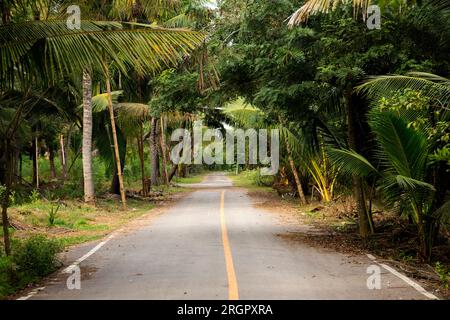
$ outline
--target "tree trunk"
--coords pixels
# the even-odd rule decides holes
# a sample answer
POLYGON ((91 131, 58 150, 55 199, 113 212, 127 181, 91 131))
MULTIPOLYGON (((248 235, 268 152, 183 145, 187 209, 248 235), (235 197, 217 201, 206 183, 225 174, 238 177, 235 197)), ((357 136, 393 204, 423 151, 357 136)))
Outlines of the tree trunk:
POLYGON ((34 167, 34 172, 33 176, 36 187, 36 189, 39 189, 39 153, 38 140, 37 133, 36 131, 36 135, 34 138, 34 147, 35 147, 33 151, 34 153, 34 157, 33 161, 34 167))
POLYGON ((49 146, 48 150, 49 152, 49 160, 51 176, 52 179, 56 179, 57 175, 56 170, 54 158, 54 151, 52 146, 49 146))
POLYGON ((422 217, 420 213, 418 218, 417 225, 418 234, 419 242, 419 248, 418 257, 421 262, 429 262, 429 261, 431 257, 431 246, 428 240, 429 240, 424 222, 422 219, 422 217))
POLYGON ((292 155, 292 151, 289 142, 285 138, 286 143, 286 147, 288 155, 288 159, 290 164, 291 170, 294 176, 295 181, 298 193, 302 204, 307 204, 307 201, 304 194, 302 185, 299 177, 298 172, 293 159, 292 155))
MULTIPOLYGON (((352 176, 353 190, 353 194, 356 202, 359 221, 359 232, 362 239, 366 241, 369 235, 373 233, 373 225, 370 214, 367 209, 366 205, 363 181, 360 177, 354 175, 352 176)), ((352 95, 352 88, 347 95, 348 111, 348 142, 349 148, 357 152, 362 152, 361 144, 363 143, 364 132, 360 128, 358 131, 358 122, 362 122, 358 115, 358 110, 356 109, 360 107, 354 102, 359 100, 352 95)))
POLYGON ((61 171, 61 176, 63 181, 65 181, 67 176, 67 154, 64 142, 64 135, 61 134, 60 137, 60 153, 61 171))
POLYGON ((144 142, 143 125, 144 124, 140 123, 140 130, 139 135, 137 139, 138 146, 138 150, 140 165, 141 174, 142 188, 142 194, 144 197, 148 196, 148 191, 145 174, 145 169, 144 148, 144 142))
POLYGON ((11 248, 9 230, 9 221, 7 211, 9 204, 9 198, 11 190, 12 179, 11 172, 12 166, 11 168, 12 160, 12 152, 10 142, 8 139, 5 139, 5 145, 4 143, 5 151, 5 183, 5 190, 3 190, 2 199, 2 218, 3 236, 4 248, 6 256, 9 256, 11 253, 11 248))
MULTIPOLYGON (((121 195, 120 182, 119 178, 117 174, 117 168, 115 165, 113 176, 110 192, 114 194, 121 195)), ((122 142, 123 148, 119 148, 119 152, 120 160, 121 171, 123 172, 123 171, 125 164, 125 159, 126 153, 125 155, 126 145, 126 140, 122 142)), ((120 130, 115 129, 118 131, 116 133, 118 137, 118 143, 120 138, 122 138, 120 130)))
POLYGON ((117 175, 119 182, 121 199, 123 210, 126 210, 126 197, 123 178, 121 162, 118 141, 113 106, 111 91, 111 86, 108 72, 107 67, 105 67, 106 79, 106 83, 108 99, 108 105, 111 123, 111 127, 114 145, 114 150, 116 162, 117 170, 117 175))
MULTIPOLYGON (((84 199, 86 203, 93 203, 95 200, 93 176, 92 175, 92 102, 92 82, 90 73, 87 71, 83 71, 83 123, 82 158, 83 169, 84 185, 84 199)), ((63 150, 62 155, 64 152, 63 140, 62 145, 63 150)))
POLYGON ((169 186, 169 182, 167 170, 167 165, 166 150, 165 133, 165 129, 164 118, 161 116, 160 120, 161 124, 161 128, 160 137, 161 144, 162 164, 162 171, 164 180, 167 186, 169 186))
POLYGON ((22 183, 23 175, 23 164, 22 153, 20 153, 19 156, 19 183, 22 183))
POLYGON ((151 185, 154 186, 158 185, 158 179, 157 181, 158 173, 158 156, 157 151, 158 147, 157 136, 157 126, 158 120, 156 117, 152 117, 151 122, 150 146, 151 158, 151 185))
MULTIPOLYGON (((297 189, 298 195, 299 193, 300 200, 302 204, 307 204, 307 200, 306 200, 302 185, 299 177, 298 172, 293 159, 292 154, 292 149, 286 136, 285 141, 286 149, 292 173, 293 173, 297 189)), ((279 120, 280 124, 283 124, 283 120, 280 115, 279 120)))

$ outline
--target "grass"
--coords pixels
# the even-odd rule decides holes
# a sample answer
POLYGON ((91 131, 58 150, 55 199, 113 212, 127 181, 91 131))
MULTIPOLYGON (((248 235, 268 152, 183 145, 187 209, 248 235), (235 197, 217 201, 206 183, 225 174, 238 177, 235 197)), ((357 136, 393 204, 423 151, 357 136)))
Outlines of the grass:
POLYGON ((265 182, 265 179, 271 179, 269 178, 265 178, 260 176, 254 171, 243 171, 236 175, 236 172, 230 172, 226 175, 232 180, 234 186, 248 189, 254 191, 259 191, 274 192, 273 188, 269 186, 263 185, 261 183, 265 182))
POLYGON ((95 206, 85 204, 77 200, 66 200, 62 202, 56 216, 54 213, 55 203, 42 199, 36 199, 28 203, 11 207, 9 211, 12 221, 20 226, 20 230, 15 230, 14 236, 18 238, 27 238, 33 234, 42 233, 54 238, 59 239, 65 246, 93 240, 100 238, 107 233, 116 229, 133 219, 142 215, 150 211, 155 205, 147 201, 132 199, 128 199, 127 203, 128 207, 127 211, 121 210, 120 204, 117 200, 105 199, 99 199, 95 206), (51 218, 53 223, 48 223, 51 218))
POLYGON ((208 173, 209 172, 201 172, 184 178, 180 177, 174 177, 172 181, 175 183, 191 184, 200 183, 202 182, 204 178, 208 173))

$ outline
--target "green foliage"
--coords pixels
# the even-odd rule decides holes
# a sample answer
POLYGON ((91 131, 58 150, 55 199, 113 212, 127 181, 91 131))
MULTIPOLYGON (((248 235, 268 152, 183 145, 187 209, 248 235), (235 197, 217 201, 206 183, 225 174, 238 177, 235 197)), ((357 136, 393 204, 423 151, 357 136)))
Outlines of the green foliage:
POLYGON ((32 282, 55 271, 58 265, 57 253, 61 251, 62 247, 58 241, 49 239, 42 235, 36 235, 24 240, 16 240, 13 244, 13 253, 11 257, 6 257, 0 254, 0 298, 4 297, 10 294, 32 282))
POLYGON ((270 186, 273 184, 274 180, 273 176, 264 176, 260 174, 260 170, 259 169, 255 169, 253 170, 247 170, 243 171, 240 175, 240 179, 238 180, 243 180, 254 186, 260 186, 258 187, 267 186, 265 187, 270 186))
POLYGON ((437 261, 435 265, 435 269, 436 271, 439 275, 442 286, 447 289, 449 288, 450 280, 450 270, 444 265, 438 261, 437 261))
POLYGON ((12 258, 17 267, 19 272, 27 275, 31 277, 42 277, 54 271, 57 264, 57 258, 56 254, 62 250, 61 246, 57 241, 49 239, 42 235, 37 235, 31 237, 24 241, 19 242, 14 249, 12 258))
POLYGON ((34 188, 29 196, 29 201, 32 203, 37 202, 41 197, 38 190, 35 189, 34 188))
POLYGON ((55 208, 52 204, 52 206, 48 212, 48 217, 47 215, 48 222, 48 226, 53 226, 55 225, 55 221, 57 217, 58 211, 60 207, 61 204, 59 202, 55 208))

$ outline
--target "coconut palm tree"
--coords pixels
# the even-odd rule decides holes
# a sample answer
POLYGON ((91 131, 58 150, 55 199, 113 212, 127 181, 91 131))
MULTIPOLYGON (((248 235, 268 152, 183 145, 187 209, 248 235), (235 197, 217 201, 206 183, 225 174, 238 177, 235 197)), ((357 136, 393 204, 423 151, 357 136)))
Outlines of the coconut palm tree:
POLYGON ((92 81, 90 72, 84 70, 83 73, 83 130, 82 134, 83 138, 82 147, 82 159, 84 183, 84 199, 86 203, 90 203, 94 202, 95 197, 94 190, 94 183, 92 175, 92 99, 92 81))
POLYGON ((2 42, 0 49, 0 81, 1 89, 18 89, 25 92, 36 83, 53 83, 63 75, 74 76, 82 74, 88 67, 106 73, 105 56, 118 69, 126 75, 131 65, 138 73, 153 73, 169 65, 173 65, 203 41, 203 35, 197 32, 179 29, 165 29, 152 26, 129 23, 82 21, 80 29, 68 29, 65 21, 47 20, 49 21, 28 21, 16 24, 11 23, 0 26, 0 38, 2 42))
POLYGON ((426 181, 426 171, 431 152, 426 134, 422 131, 416 130, 410 127, 405 119, 392 112, 381 112, 373 109, 370 114, 369 124, 375 135, 378 146, 376 153, 379 163, 372 163, 363 156, 352 150, 344 149, 331 149, 329 153, 330 159, 342 168, 342 171, 350 175, 356 175, 360 177, 375 179, 377 186, 383 193, 388 204, 403 208, 417 226, 420 246, 419 251, 419 258, 425 261, 430 261, 431 249, 436 225, 440 223, 439 219, 443 217, 442 213, 443 209, 433 211, 431 204, 435 190, 434 186, 426 181))

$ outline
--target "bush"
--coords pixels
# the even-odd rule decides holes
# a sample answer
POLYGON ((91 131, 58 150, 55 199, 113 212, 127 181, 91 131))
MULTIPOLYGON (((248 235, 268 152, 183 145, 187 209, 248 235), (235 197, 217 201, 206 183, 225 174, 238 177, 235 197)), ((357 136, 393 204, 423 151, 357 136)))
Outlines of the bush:
POLYGON ((55 271, 58 266, 57 253, 61 251, 62 247, 59 241, 49 239, 42 235, 35 235, 26 240, 14 240, 12 248, 13 254, 9 258, 3 255, 3 249, 0 245, 0 299, 12 294, 34 281, 55 271))
POLYGON ((32 278, 35 277, 42 277, 54 271, 57 265, 57 253, 62 250, 60 243, 54 240, 49 239, 42 235, 35 235, 24 241, 18 243, 17 247, 14 249, 12 257, 13 261, 17 266, 18 272, 32 278))
POLYGON ((242 174, 246 180, 257 186, 270 186, 273 184, 274 180, 273 176, 264 176, 260 174, 260 170, 258 169, 253 169, 255 170, 251 170, 243 171, 242 174))
POLYGON ((8 295, 12 294, 15 290, 16 285, 19 281, 17 271, 15 265, 10 257, 0 256, 0 299, 8 295))

